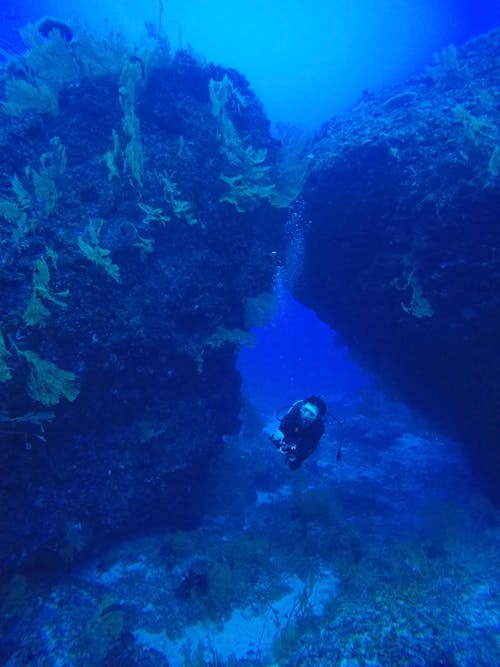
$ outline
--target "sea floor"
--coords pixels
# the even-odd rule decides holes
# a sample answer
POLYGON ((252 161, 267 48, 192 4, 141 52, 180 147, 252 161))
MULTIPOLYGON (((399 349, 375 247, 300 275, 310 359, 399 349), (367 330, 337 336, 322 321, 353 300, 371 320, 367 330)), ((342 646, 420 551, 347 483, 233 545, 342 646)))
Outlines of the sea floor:
POLYGON ((6 667, 91 665, 192 667, 205 665, 316 666, 491 666, 500 664, 500 512, 488 502, 455 443, 432 430, 405 407, 377 394, 331 403, 347 434, 340 462, 336 460, 339 430, 332 420, 318 452, 300 471, 290 472, 268 438, 273 420, 247 409, 241 434, 227 441, 225 451, 209 473, 213 481, 204 522, 194 531, 160 532, 137 535, 105 549, 91 561, 70 564, 60 576, 40 577, 13 576, 3 585, 0 663, 6 667))

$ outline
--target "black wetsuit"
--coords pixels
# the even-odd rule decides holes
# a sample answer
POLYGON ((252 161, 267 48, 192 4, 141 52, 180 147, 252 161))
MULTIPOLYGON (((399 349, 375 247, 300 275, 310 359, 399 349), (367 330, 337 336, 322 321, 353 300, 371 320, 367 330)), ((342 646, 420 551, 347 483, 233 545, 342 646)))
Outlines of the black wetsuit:
POLYGON ((291 469, 297 469, 306 458, 308 458, 317 447, 320 439, 324 432, 324 425, 321 419, 317 419, 308 425, 303 425, 300 412, 300 406, 295 406, 285 415, 280 424, 279 429, 284 435, 284 444, 289 447, 286 460, 291 469))

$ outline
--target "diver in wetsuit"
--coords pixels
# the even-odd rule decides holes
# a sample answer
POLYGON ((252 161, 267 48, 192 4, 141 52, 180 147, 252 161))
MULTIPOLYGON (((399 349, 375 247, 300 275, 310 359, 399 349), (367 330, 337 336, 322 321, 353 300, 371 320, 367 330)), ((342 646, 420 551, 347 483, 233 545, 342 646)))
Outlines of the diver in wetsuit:
POLYGON ((325 429, 323 419, 326 414, 326 403, 320 398, 314 395, 296 402, 292 406, 281 420, 278 429, 271 435, 271 439, 275 445, 285 456, 285 460, 292 470, 298 469, 303 461, 309 457, 317 447, 325 429))

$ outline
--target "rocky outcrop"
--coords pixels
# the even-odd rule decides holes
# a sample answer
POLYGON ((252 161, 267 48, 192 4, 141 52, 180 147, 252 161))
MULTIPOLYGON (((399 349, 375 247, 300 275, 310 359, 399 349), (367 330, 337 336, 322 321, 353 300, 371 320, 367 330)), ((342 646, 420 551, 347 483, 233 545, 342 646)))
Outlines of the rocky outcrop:
POLYGON ((2 469, 0 543, 4 569, 70 561, 123 532, 154 525, 189 526, 202 514, 208 462, 219 449, 223 435, 238 429, 240 379, 234 367, 239 345, 251 342, 252 316, 267 299, 275 269, 274 250, 279 250, 286 199, 276 202, 273 172, 281 147, 269 134, 268 122, 246 81, 236 72, 201 63, 184 51, 173 55, 159 35, 143 49, 131 51, 115 33, 101 40, 75 28, 69 39, 56 28, 43 36, 33 25, 26 30, 27 53, 8 62, 2 70, 3 102, 0 120, 2 171, 0 178, 1 273, 0 366, 0 464, 2 469))
POLYGON ((497 447, 500 436, 500 94, 500 30, 467 43, 460 51, 451 46, 440 54, 434 67, 403 85, 375 93, 367 92, 353 108, 325 125, 314 147, 314 168, 304 190, 306 219, 311 221, 307 238, 305 269, 295 295, 345 338, 354 352, 398 393, 460 439, 498 494, 500 478, 500 455, 497 447))

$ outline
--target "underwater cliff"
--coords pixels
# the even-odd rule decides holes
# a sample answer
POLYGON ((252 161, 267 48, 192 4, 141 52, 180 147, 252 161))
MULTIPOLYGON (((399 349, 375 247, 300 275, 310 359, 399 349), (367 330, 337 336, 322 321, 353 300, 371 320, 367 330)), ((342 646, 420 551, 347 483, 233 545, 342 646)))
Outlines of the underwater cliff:
POLYGON ((269 302, 286 205, 296 195, 293 173, 278 193, 276 179, 287 180, 282 144, 272 138, 260 105, 240 73, 200 62, 184 50, 173 55, 164 39, 153 35, 142 49, 130 49, 118 33, 96 38, 82 28, 41 30, 40 25, 25 28, 26 53, 9 58, 1 72, 3 102, 0 114, 0 140, 4 166, 0 175, 1 281, 0 354, 2 505, 0 536, 3 568, 28 565, 34 556, 49 563, 73 559, 104 537, 157 522, 163 525, 192 525, 200 516, 208 460, 220 449, 221 437, 238 429, 240 379, 234 364, 240 344, 253 344, 249 330, 269 302))
POLYGON ((314 146, 313 169, 303 191, 306 215, 310 221, 304 273, 295 290, 297 298, 315 311, 347 340, 355 354, 382 378, 391 390, 420 410, 464 444, 478 471, 485 475, 496 498, 500 488, 500 456, 496 444, 500 436, 500 258, 499 253, 500 183, 500 30, 470 41, 460 49, 450 46, 436 57, 436 64, 404 84, 375 92, 366 91, 359 103, 324 126, 314 146))

